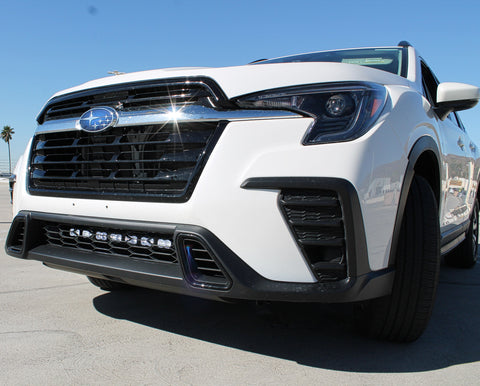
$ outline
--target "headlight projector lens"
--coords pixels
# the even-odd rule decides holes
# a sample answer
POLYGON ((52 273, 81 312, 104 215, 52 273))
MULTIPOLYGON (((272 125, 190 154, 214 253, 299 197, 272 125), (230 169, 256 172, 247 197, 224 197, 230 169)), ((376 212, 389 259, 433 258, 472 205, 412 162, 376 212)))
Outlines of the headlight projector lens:
POLYGON ((354 109, 354 103, 350 97, 344 94, 337 94, 330 97, 327 101, 325 105, 325 109, 328 115, 334 117, 338 117, 350 114, 354 109))

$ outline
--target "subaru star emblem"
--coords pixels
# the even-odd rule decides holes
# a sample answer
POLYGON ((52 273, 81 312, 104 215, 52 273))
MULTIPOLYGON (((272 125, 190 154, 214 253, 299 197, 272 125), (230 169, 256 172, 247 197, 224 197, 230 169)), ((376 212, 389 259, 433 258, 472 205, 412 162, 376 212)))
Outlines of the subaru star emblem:
POLYGON ((115 125, 118 120, 118 114, 113 108, 107 107, 97 107, 89 110, 82 115, 79 122, 82 129, 86 131, 93 132, 97 132, 105 130, 110 127, 115 125))

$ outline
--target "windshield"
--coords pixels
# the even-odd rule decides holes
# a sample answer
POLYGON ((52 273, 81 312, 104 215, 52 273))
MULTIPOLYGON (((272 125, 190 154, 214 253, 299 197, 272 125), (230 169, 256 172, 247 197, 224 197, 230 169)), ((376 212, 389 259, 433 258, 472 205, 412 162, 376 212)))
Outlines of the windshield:
POLYGON ((389 72, 401 76, 406 77, 407 49, 402 47, 396 48, 380 48, 354 49, 331 51, 309 53, 284 57, 260 61, 253 64, 278 63, 305 62, 335 62, 362 65, 389 72))

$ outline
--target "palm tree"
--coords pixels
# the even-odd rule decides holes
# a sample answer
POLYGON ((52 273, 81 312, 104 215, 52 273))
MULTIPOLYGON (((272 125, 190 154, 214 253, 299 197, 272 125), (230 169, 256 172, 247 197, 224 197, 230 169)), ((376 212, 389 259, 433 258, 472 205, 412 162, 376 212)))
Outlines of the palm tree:
POLYGON ((13 128, 7 125, 5 126, 4 126, 2 131, 0 135, 2 139, 6 142, 8 146, 9 164, 9 172, 11 175, 11 159, 10 146, 10 142, 12 139, 13 134, 15 133, 13 128))

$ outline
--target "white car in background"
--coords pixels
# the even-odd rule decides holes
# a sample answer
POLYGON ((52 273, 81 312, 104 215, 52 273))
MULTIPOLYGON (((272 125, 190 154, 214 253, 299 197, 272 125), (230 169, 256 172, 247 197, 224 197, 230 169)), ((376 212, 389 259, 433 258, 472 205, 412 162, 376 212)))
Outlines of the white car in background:
POLYGON ((38 260, 51 267, 87 275, 92 283, 107 290, 133 285, 215 299, 236 299, 303 302, 355 302, 362 327, 373 336, 401 342, 418 339, 427 325, 433 307, 442 254, 450 264, 470 268, 477 260, 479 152, 455 112, 472 107, 479 101, 479 88, 459 83, 440 83, 417 51, 405 41, 396 46, 317 52, 260 61, 239 67, 166 69, 126 74, 93 81, 55 94, 40 112, 36 132, 17 169, 13 192, 14 218, 6 244, 7 253, 15 257, 38 260))

